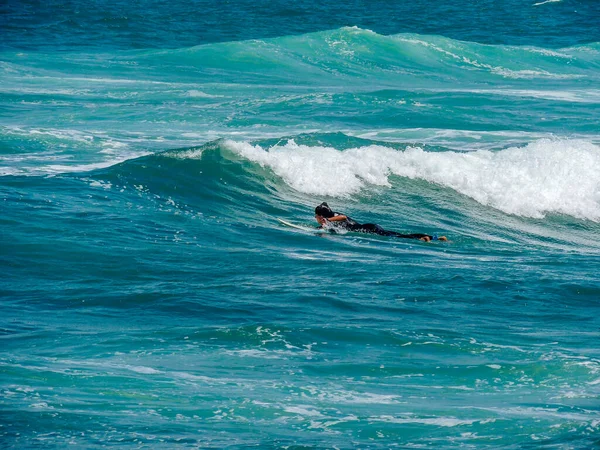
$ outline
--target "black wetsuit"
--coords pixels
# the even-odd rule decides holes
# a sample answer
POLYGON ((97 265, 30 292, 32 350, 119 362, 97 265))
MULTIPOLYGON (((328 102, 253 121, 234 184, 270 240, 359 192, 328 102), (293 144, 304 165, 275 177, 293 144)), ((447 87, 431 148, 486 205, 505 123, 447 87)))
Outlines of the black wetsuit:
MULTIPOLYGON (((393 231, 385 230, 379 225, 370 223, 364 224, 359 223, 347 216, 346 219, 341 221, 333 221, 329 222, 334 228, 342 228, 349 231, 375 234, 383 236, 396 237, 400 238, 415 239, 429 238, 431 241, 435 237, 425 234, 416 233, 414 234, 403 234, 393 231)), ((343 215, 340 213, 334 212, 335 216, 343 215)))

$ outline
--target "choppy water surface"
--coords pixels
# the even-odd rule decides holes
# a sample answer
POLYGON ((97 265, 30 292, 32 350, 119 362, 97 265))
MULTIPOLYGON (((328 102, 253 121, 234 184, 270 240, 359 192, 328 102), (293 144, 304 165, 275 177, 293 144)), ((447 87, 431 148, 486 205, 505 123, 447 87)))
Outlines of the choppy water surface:
POLYGON ((426 7, 377 5, 341 5, 337 11, 303 2, 253 6, 242 2, 210 7, 203 3, 133 6, 62 4, 64 19, 50 20, 47 4, 8 3, 1 10, 4 42, 0 54, 0 265, 0 446, 10 448, 118 446, 164 448, 593 448, 600 445, 600 282, 600 126, 600 48, 594 4, 564 0, 547 2, 510 2, 510 13, 479 4, 426 7), (314 227, 313 208, 322 201, 362 222, 375 222, 391 230, 447 235, 450 243, 428 243, 357 234, 316 234, 284 227, 275 218, 314 227))

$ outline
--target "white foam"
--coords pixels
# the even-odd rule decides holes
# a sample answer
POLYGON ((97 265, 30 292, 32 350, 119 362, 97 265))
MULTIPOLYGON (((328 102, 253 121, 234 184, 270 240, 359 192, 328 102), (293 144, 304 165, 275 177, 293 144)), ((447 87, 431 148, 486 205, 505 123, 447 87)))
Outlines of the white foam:
POLYGON ((378 416, 380 417, 373 417, 369 418, 369 422, 381 422, 399 424, 417 424, 430 425, 442 427, 451 427, 467 425, 471 425, 479 421, 478 420, 464 419, 459 419, 451 417, 424 418, 410 417, 378 416))
POLYGON ((34 169, 32 169, 30 174, 37 174, 41 173, 53 175, 54 174, 70 173, 75 172, 86 172, 106 168, 119 164, 128 160, 148 155, 150 152, 136 152, 138 153, 133 153, 117 158, 106 160, 101 162, 85 164, 61 165, 49 165, 34 169))
POLYGON ((144 374, 157 374, 162 373, 161 371, 154 369, 150 367, 142 366, 133 366, 127 365, 123 367, 134 372, 144 374))
POLYGON ((97 187, 102 188, 106 190, 110 190, 112 187, 112 183, 108 182, 105 182, 97 180, 91 180, 89 183, 89 185, 93 187, 97 187))
POLYGON ((573 421, 586 423, 590 420, 590 416, 583 413, 572 413, 561 411, 556 408, 528 407, 518 407, 510 407, 505 409, 496 407, 473 407, 473 409, 477 409, 483 411, 489 411, 505 418, 508 416, 525 417, 531 419, 557 419, 563 421, 573 421))
MULTIPOLYGON (((495 95, 517 97, 539 98, 547 100, 580 103, 600 103, 600 90, 596 89, 584 90, 547 90, 525 89, 452 89, 445 92, 476 93, 474 94, 495 95)), ((441 89, 436 92, 444 92, 441 89)), ((437 90, 431 90, 433 93, 437 90)))
POLYGON ((100 153, 109 154, 116 154, 123 153, 123 151, 129 147, 129 144, 122 142, 108 139, 102 143, 103 150, 100 151, 100 153))
POLYGON ((389 179, 390 175, 424 180, 450 188, 479 202, 510 214, 541 219, 548 213, 557 213, 600 222, 600 147, 588 141, 567 139, 541 139, 522 147, 514 147, 499 151, 480 150, 471 152, 427 152, 417 147, 408 147, 405 151, 374 145, 340 151, 330 147, 298 145, 293 141, 267 149, 243 142, 225 141, 224 146, 237 154, 272 170, 294 189, 304 193, 322 196, 349 196, 370 185, 391 187, 389 179))
POLYGON ((379 405, 384 404, 396 404, 400 403, 400 398, 398 395, 388 394, 380 394, 367 392, 345 391, 335 391, 324 395, 320 395, 320 397, 324 397, 333 402, 348 404, 375 404, 379 405))
POLYGON ((288 359, 289 357, 304 356, 310 359, 312 357, 311 352, 306 350, 302 351, 278 350, 247 349, 242 350, 229 350, 224 352, 225 354, 233 356, 241 357, 245 357, 267 359, 288 359))
POLYGON ((268 151, 259 146, 254 146, 244 142, 225 141, 224 145, 240 155, 265 167, 269 167, 289 185, 300 192, 321 195, 342 196, 358 192, 366 183, 389 186, 387 176, 389 172, 388 162, 385 157, 395 155, 395 150, 379 146, 374 146, 352 149, 342 152, 330 147, 311 147, 297 144, 291 140, 282 146, 274 146, 268 151))
POLYGON ((50 406, 45 402, 37 402, 39 403, 34 403, 28 406, 31 408, 38 409, 54 409, 54 407, 50 406))
POLYGON ((533 79, 537 78, 552 79, 575 79, 584 78, 584 75, 570 74, 557 74, 542 70, 514 70, 501 67, 491 67, 486 65, 486 67, 490 68, 491 72, 506 78, 521 79, 533 79))
POLYGON ((284 411, 289 413, 296 414, 303 416, 316 417, 323 416, 320 412, 315 410, 310 407, 306 406, 292 406, 288 407, 284 407, 284 411))
POLYGON ((188 91, 187 90, 186 94, 188 97, 199 98, 221 98, 225 96, 221 95, 215 95, 209 94, 199 90, 193 89, 188 91))
POLYGON ((75 130, 49 129, 32 129, 28 130, 17 127, 6 127, 6 132, 17 134, 48 136, 63 141, 73 141, 85 144, 90 144, 94 141, 94 137, 91 133, 75 130))
POLYGON ((549 3, 561 2, 561 0, 547 0, 533 4, 533 6, 538 6, 543 5, 549 3))
POLYGON ((15 176, 22 175, 26 173, 19 169, 15 168, 2 166, 1 168, 0 166, 0 176, 15 176))
POLYGON ((485 70, 491 73, 502 76, 506 78, 521 79, 532 79, 536 78, 551 79, 573 79, 582 78, 582 75, 568 74, 556 74, 543 70, 533 70, 529 69, 521 70, 514 70, 499 66, 480 62, 472 57, 469 57, 454 53, 431 42, 413 38, 407 38, 399 34, 396 38, 399 41, 414 45, 422 46, 447 56, 461 63, 463 63, 480 70, 485 70))
POLYGON ((571 59, 572 57, 571 55, 564 53, 556 52, 558 51, 543 48, 531 47, 522 47, 523 49, 533 53, 541 54, 541 55, 554 57, 571 59))

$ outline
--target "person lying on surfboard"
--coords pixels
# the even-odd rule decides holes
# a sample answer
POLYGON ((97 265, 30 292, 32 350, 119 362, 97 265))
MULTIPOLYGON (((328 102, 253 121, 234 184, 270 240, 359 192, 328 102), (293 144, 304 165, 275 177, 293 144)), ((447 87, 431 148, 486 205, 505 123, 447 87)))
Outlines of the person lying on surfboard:
POLYGON ((315 218, 322 228, 328 225, 334 228, 341 228, 347 231, 369 233, 384 236, 421 240, 427 242, 434 240, 445 241, 449 240, 444 236, 433 236, 419 233, 411 234, 402 234, 394 231, 384 230, 381 226, 372 223, 362 224, 343 214, 333 211, 325 201, 315 208, 315 218))

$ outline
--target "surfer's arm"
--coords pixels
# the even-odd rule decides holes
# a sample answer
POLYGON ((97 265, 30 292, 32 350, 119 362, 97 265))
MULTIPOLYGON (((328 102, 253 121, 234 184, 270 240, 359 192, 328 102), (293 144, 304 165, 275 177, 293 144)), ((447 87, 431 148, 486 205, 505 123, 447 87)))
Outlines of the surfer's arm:
POLYGON ((327 219, 326 220, 333 222, 342 221, 347 220, 347 217, 344 215, 338 215, 327 219))

